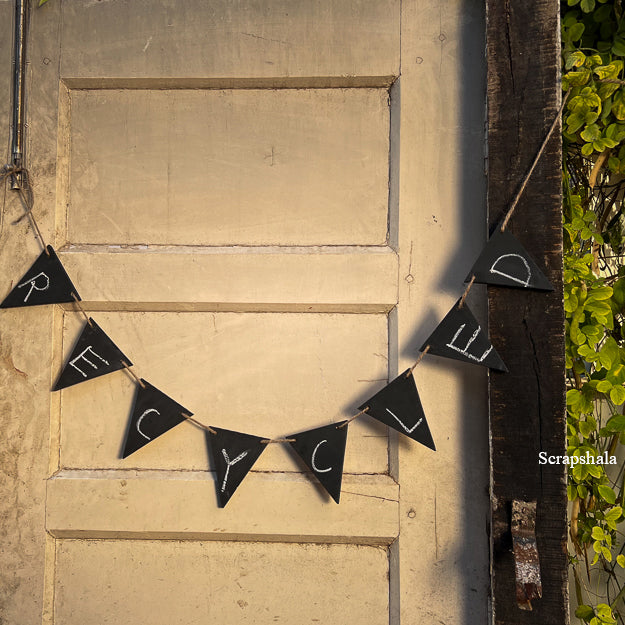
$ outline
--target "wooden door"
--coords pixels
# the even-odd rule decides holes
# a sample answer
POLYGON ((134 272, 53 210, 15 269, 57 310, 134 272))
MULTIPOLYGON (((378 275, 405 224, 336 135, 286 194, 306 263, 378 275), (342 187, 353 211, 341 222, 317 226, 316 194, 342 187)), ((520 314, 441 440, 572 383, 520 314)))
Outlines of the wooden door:
MULTIPOLYGON (((139 375, 189 408, 202 423, 274 439, 353 416, 358 405, 415 360, 419 344, 451 305, 483 238, 481 9, 462 2, 339 1, 51 0, 33 13, 29 39, 28 160, 36 197, 35 213, 81 295, 88 312, 132 360, 139 375)), ((50 394, 51 387, 83 324, 81 314, 70 305, 2 311, 1 328, 4 493, 0 505, 3 522, 2 623, 59 625, 236 623, 349 624, 484 622, 487 590, 485 374, 459 365, 424 361, 415 374, 438 452, 399 438, 366 416, 350 425, 340 506, 325 497, 282 444, 270 445, 224 509, 218 508, 203 432, 185 422, 124 460, 120 453, 135 389, 133 378, 121 372, 50 394)), ((9 194, 3 213, 1 261, 6 293, 41 251, 25 224, 13 225, 21 207, 9 194)), ((2 67, 10 67, 10 45, 2 41, 2 67)), ((4 23, 10 23, 12 3, 0 2, 4 23)))

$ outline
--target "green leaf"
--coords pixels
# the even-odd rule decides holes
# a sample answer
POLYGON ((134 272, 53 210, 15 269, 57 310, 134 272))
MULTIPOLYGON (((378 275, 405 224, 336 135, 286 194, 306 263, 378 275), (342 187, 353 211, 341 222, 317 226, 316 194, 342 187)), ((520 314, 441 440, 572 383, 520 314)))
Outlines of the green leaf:
POLYGON ((584 438, 588 438, 590 434, 596 431, 596 424, 588 421, 579 421, 579 430, 584 438))
POLYGON ((579 302, 577 296, 572 293, 565 297, 564 304, 564 308, 566 312, 571 312, 575 311, 578 307, 579 302))
POLYGON ((571 71, 566 74, 565 77, 568 81, 570 86, 581 86, 586 84, 590 78, 591 74, 590 70, 586 68, 582 68, 577 71, 571 71))
POLYGON ((612 287, 606 286, 598 286, 591 289, 588 294, 588 300, 606 300, 612 297, 613 291, 612 287))
POLYGON ((621 278, 615 282, 613 286, 613 300, 621 310, 625 307, 625 278, 621 278))
MULTIPOLYGON (((574 67, 579 67, 583 65, 586 60, 586 55, 580 50, 576 50, 566 55, 565 68, 567 71, 574 67)), ((595 68, 595 72, 600 78, 610 77, 607 75, 603 76, 601 75, 607 71, 602 68, 595 68)))
POLYGON ((610 392, 610 398, 613 403, 618 406, 625 403, 625 388, 622 386, 614 386, 610 392))
POLYGON ((590 299, 585 302, 585 309, 589 311, 603 315, 611 313, 611 309, 608 303, 604 301, 598 301, 595 299, 590 299))
POLYGON ((595 6, 595 0, 581 0, 580 4, 580 8, 581 8, 583 12, 588 13, 592 12, 594 10, 595 6))
POLYGON ((582 146, 581 151, 582 155, 586 156, 590 156, 593 153, 594 149, 592 143, 586 143, 582 146))
POLYGON ((625 555, 621 554, 618 554, 616 560, 618 564, 621 568, 625 568, 625 555))
POLYGON ((48 1, 49 0, 39 0, 39 2, 38 6, 40 7, 48 1))
POLYGON ((617 521, 622 515, 623 510, 622 510, 621 506, 616 506, 612 508, 604 514, 605 521, 617 521))
POLYGON ((577 23, 570 27, 566 33, 566 38, 573 42, 580 40, 583 34, 585 29, 585 25, 581 22, 577 22, 577 23))
POLYGON ((618 37, 615 39, 611 49, 614 54, 621 57, 625 56, 625 42, 622 38, 618 37))
POLYGON ((603 380, 598 383, 596 387, 597 391, 601 392, 602 393, 606 393, 610 392, 613 386, 612 383, 606 380, 603 380))
MULTIPOLYGON (((625 120, 625 94, 622 88, 615 92, 613 97, 613 101, 612 110, 616 118, 620 120, 625 120)), ((625 47, 623 51, 625 54, 625 47)))
POLYGON ((602 465, 598 465, 591 464, 587 465, 586 464, 587 472, 587 473, 591 475, 596 478, 601 478, 603 470, 602 465))
POLYGON ((618 414, 610 418, 606 424, 605 428, 612 432, 621 432, 625 431, 625 415, 618 414))
POLYGON ((599 617, 604 618, 612 618, 612 612, 610 606, 606 604, 602 603, 596 606, 596 612, 599 617))
POLYGON ((582 131, 580 136, 586 141, 593 142, 599 139, 601 135, 601 132, 597 124, 590 124, 582 131))
POLYGON ((594 11, 593 16, 593 20, 599 23, 606 21, 610 16, 613 9, 613 5, 609 4, 599 8, 594 11))
POLYGON ((569 501, 572 501, 577 498, 577 490, 574 484, 569 483, 568 485, 567 483, 567 497, 569 501))
POLYGON ((584 620, 588 620, 594 616, 594 611, 592 607, 588 605, 582 605, 578 606, 575 611, 575 616, 580 619, 584 620))
POLYGON ((599 493, 604 500, 613 505, 616 501, 616 495, 613 490, 613 489, 608 486, 604 485, 599 485, 598 488, 599 493))

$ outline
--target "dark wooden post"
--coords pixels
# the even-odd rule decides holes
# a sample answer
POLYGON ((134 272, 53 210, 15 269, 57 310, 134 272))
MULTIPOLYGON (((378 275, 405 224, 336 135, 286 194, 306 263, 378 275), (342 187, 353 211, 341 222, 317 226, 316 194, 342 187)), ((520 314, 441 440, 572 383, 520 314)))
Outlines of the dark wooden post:
MULTIPOLYGON (((507 374, 490 373, 490 383, 492 591, 493 621, 496 625, 562 625, 568 622, 568 596, 566 540, 567 514, 565 466, 539 464, 539 451, 558 456, 565 453, 564 321, 562 291, 561 142, 558 126, 528 183, 508 227, 533 256, 556 289, 551 293, 544 293, 489 287, 489 321, 491 341, 511 371, 507 374), (511 532, 512 502, 516 501, 537 501, 535 526, 543 597, 531 600, 531 610, 519 608, 511 532)), ((499 223, 535 157, 561 103, 560 68, 559 2, 555 0, 487 0, 488 116, 488 202, 490 231, 499 223)))

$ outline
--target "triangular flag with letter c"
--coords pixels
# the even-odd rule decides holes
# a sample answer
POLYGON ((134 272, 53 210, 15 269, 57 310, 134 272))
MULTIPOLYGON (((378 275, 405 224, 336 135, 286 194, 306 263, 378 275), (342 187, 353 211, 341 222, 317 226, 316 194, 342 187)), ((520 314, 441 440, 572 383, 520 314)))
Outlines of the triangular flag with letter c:
POLYGON ((131 417, 122 457, 125 458, 180 423, 186 420, 185 414, 189 416, 193 414, 161 391, 141 378, 142 386, 138 385, 131 417))
POLYGON ((296 439, 289 443, 311 470, 315 476, 337 504, 339 503, 342 479, 347 433, 347 420, 343 422, 329 425, 288 436, 287 439, 296 439))

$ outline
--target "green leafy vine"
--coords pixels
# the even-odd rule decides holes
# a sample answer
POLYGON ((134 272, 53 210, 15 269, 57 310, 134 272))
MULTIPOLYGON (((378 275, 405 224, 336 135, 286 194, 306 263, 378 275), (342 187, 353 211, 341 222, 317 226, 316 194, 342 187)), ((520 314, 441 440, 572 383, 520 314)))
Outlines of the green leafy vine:
POLYGON ((568 496, 571 503, 570 525, 571 549, 570 557, 577 598, 576 617, 591 625, 625 623, 625 580, 618 570, 625 568, 625 534, 618 528, 625 518, 625 473, 622 459, 612 465, 604 462, 614 456, 622 458, 622 447, 625 443, 625 417, 622 413, 625 396, 625 269, 621 266, 625 248, 623 215, 625 187, 625 82, 623 73, 625 54, 625 17, 621 0, 569 0, 561 3, 563 91, 570 93, 563 116, 564 301, 566 324, 568 496))

